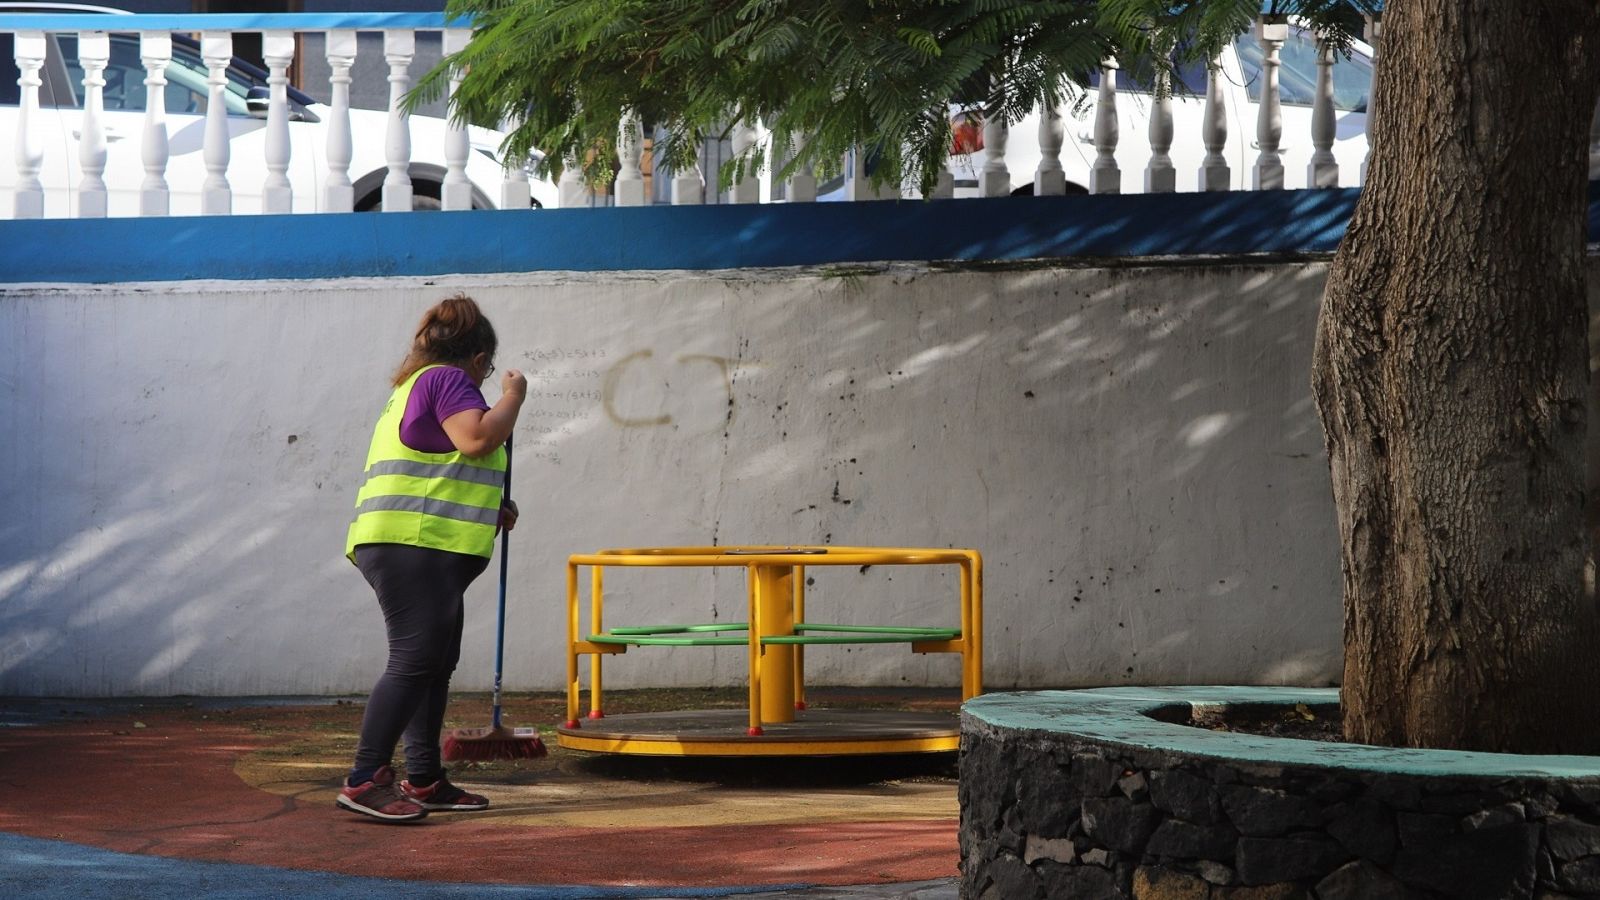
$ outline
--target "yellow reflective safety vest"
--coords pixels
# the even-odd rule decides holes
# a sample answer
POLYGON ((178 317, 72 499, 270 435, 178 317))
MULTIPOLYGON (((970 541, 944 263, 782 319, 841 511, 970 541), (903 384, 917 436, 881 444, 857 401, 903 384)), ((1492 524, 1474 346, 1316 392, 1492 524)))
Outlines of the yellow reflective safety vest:
POLYGON ((353 561, 356 546, 371 543, 396 543, 486 557, 492 556, 507 464, 504 446, 481 458, 470 458, 458 451, 426 454, 407 447, 400 438, 401 422, 412 387, 423 372, 439 366, 428 366, 418 370, 394 390, 376 426, 366 462, 365 479, 356 499, 356 513, 347 533, 346 556, 353 561))

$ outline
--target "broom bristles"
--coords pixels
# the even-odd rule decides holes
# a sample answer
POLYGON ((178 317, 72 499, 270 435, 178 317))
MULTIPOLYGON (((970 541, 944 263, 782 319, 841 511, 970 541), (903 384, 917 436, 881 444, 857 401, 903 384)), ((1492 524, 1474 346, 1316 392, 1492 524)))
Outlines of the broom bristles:
POLYGON ((458 729, 448 734, 442 744, 442 755, 444 760, 490 761, 539 758, 547 755, 547 749, 535 729, 511 729, 501 728, 458 729))

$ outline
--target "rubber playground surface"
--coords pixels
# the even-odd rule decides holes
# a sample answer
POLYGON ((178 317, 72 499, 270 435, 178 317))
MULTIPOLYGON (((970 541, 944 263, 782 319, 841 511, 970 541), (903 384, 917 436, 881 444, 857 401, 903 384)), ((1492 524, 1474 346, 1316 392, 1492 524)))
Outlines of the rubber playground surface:
MULTIPOLYGON (((363 701, 65 701, 0 699, 0 896, 395 896, 530 897, 687 897, 758 893, 807 896, 954 897, 958 855, 955 762, 950 753, 866 759, 666 760, 606 757, 561 749, 547 732, 551 754, 543 759, 453 765, 451 780, 490 797, 493 807, 480 813, 434 813, 418 824, 390 826, 337 809, 333 801, 354 746, 363 701)), ((812 690, 813 706, 956 712, 954 691, 812 690)), ((738 691, 639 691, 608 694, 608 712, 727 707, 741 701, 738 691)), ((563 717, 562 699, 549 694, 515 696, 507 704, 507 724, 550 726, 563 717)), ((447 728, 488 724, 488 699, 466 695, 452 702, 447 728)))

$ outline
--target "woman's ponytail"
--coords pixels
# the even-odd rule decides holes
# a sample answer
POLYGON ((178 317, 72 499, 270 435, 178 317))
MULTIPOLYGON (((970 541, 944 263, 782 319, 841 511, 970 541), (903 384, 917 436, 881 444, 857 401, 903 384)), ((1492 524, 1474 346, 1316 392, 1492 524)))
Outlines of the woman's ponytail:
POLYGON ((424 314, 415 333, 410 351, 393 376, 392 385, 399 386, 420 368, 437 363, 465 364, 479 353, 486 353, 492 358, 497 347, 497 339, 492 325, 473 299, 466 295, 458 293, 436 304, 424 314))

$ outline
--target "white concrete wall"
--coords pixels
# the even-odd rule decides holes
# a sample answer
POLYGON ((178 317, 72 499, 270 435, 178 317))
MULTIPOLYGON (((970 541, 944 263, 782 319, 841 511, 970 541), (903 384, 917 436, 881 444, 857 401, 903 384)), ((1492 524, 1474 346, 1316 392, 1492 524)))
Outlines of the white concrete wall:
MULTIPOLYGON (((1217 682, 1326 684, 1339 675, 1338 561, 1327 472, 1307 374, 1323 264, 1220 264, 948 272, 918 267, 713 273, 558 274, 330 282, 193 283, 0 288, 0 695, 129 695, 365 692, 384 665, 382 620, 367 585, 340 552, 373 421, 420 312, 447 293, 464 289, 482 302, 502 335, 500 365, 524 367, 533 389, 518 427, 514 493, 525 514, 512 542, 507 684, 510 689, 554 689, 563 682, 563 563, 567 554, 617 546, 757 542, 976 547, 986 555, 988 687, 1217 682)), ((934 573, 880 569, 815 571, 811 619, 882 624, 954 623, 954 581, 934 573)), ((613 625, 745 618, 741 576, 649 571, 609 577, 613 625)), ((958 685, 953 656, 916 657, 900 645, 811 649, 812 684, 958 685)), ((743 649, 636 649, 607 666, 612 687, 743 683, 743 649)), ((490 684, 496 577, 493 565, 469 595, 468 636, 456 686, 480 690, 490 684)))

